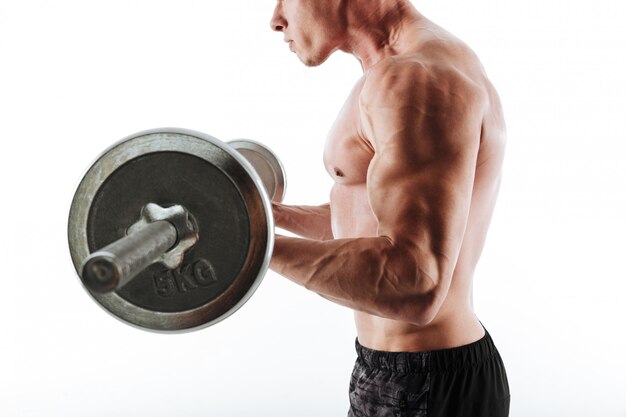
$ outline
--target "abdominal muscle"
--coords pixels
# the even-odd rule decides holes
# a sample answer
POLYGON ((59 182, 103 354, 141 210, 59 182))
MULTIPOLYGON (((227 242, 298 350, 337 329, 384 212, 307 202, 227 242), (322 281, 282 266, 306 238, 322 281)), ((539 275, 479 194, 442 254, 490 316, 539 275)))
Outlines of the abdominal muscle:
MULTIPOLYGON (((359 311, 355 311, 355 320, 359 344, 375 350, 402 352, 414 352, 450 348, 465 345, 480 339, 484 334, 484 329, 475 315, 472 306, 472 283, 473 267, 464 268, 462 264, 457 265, 447 297, 434 320, 427 325, 419 326, 400 321, 379 317, 359 311)), ((331 192, 331 216, 334 239, 345 238, 372 237, 377 236, 378 223, 370 208, 365 184, 342 185, 336 183, 331 192)))

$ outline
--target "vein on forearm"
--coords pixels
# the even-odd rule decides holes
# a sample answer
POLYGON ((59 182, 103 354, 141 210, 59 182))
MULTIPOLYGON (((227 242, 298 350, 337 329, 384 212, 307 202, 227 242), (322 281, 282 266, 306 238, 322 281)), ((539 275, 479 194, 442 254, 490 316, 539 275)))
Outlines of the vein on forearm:
POLYGON ((403 314, 408 304, 415 309, 419 309, 420 302, 426 306, 433 293, 434 281, 418 267, 414 257, 406 255, 386 237, 343 239, 322 242, 277 236, 272 268, 282 275, 311 290, 344 306, 384 317, 395 318, 403 314))
POLYGON ((284 229, 297 234, 302 237, 317 240, 327 240, 332 239, 332 234, 330 222, 330 206, 327 204, 320 206, 289 206, 283 205, 280 209, 282 214, 278 226, 284 229))

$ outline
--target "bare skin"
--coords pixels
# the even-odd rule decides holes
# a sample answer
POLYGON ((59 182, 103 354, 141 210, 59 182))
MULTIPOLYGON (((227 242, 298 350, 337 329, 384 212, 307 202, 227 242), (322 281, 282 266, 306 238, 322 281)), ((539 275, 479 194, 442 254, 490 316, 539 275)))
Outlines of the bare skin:
POLYGON ((352 54, 360 61, 363 72, 328 134, 323 161, 335 184, 330 193, 330 203, 316 207, 274 204, 274 214, 278 227, 297 233, 301 239, 277 235, 271 269, 333 302, 354 309, 358 339, 363 346, 386 351, 420 351, 448 348, 473 343, 485 334, 473 310, 472 285, 474 270, 482 251, 498 193, 505 146, 505 125, 499 98, 476 55, 467 45, 420 14, 408 0, 278 0, 271 22, 272 29, 283 33, 291 48, 306 65, 321 65, 336 49, 352 54))

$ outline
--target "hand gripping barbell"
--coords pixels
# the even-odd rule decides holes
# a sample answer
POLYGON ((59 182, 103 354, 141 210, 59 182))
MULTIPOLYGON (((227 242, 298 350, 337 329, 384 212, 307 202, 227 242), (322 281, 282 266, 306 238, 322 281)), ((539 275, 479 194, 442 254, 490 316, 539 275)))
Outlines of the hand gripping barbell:
POLYGON ((142 328, 160 331, 187 331, 212 325, 231 315, 246 302, 259 285, 269 265, 274 241, 274 226, 271 201, 281 202, 284 195, 286 179, 283 167, 273 152, 259 143, 248 140, 238 140, 227 143, 205 134, 189 130, 168 128, 145 131, 129 136, 106 150, 90 167, 78 186, 71 205, 68 228, 69 247, 74 266, 87 292, 106 310, 125 322, 142 328))

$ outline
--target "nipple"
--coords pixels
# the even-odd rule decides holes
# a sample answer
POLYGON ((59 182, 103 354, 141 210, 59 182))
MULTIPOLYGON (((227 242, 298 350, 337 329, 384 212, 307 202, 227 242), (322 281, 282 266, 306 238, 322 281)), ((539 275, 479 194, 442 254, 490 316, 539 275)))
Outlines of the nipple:
POLYGON ((336 168, 334 170, 336 176, 339 177, 343 177, 344 175, 342 171, 336 168))

